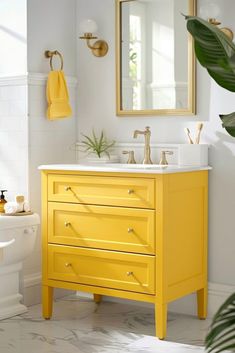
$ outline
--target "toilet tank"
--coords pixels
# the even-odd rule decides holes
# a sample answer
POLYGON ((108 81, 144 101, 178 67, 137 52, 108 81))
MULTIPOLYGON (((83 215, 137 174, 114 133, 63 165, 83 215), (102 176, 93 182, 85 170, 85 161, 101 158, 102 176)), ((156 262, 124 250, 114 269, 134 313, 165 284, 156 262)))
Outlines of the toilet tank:
POLYGON ((33 250, 35 244, 38 226, 40 224, 40 220, 38 214, 34 213, 35 214, 24 216, 0 216, 0 242, 11 242, 11 244, 5 248, 1 249, 2 255, 0 261, 0 266, 8 265, 13 263, 22 262, 33 250), (10 241, 15 240, 12 242, 10 241))

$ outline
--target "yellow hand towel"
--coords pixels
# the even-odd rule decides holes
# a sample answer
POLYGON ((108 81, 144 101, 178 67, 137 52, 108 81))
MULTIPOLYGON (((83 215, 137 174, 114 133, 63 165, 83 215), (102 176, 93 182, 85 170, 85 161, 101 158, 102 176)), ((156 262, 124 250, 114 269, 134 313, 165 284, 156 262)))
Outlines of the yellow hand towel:
POLYGON ((68 91, 65 78, 63 71, 56 71, 54 70, 49 72, 47 83, 47 98, 48 104, 47 115, 48 119, 53 120, 68 117, 72 115, 72 111, 69 102, 69 98, 68 91))

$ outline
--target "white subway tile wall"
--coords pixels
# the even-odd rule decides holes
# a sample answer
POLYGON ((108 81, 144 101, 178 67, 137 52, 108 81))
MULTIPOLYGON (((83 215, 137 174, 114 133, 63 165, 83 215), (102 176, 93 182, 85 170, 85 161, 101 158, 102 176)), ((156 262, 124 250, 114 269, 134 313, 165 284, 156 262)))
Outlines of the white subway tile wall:
MULTIPOLYGON (((73 114, 71 118, 54 121, 47 120, 46 115, 46 75, 40 74, 29 74, 24 77, 17 77, 0 80, 0 188, 9 190, 6 196, 7 200, 12 201, 16 194, 24 194, 29 200, 33 211, 41 214, 41 210, 40 173, 37 168, 40 164, 65 163, 75 163, 75 152, 69 148, 76 140, 76 135, 77 129, 75 95, 76 97, 76 81, 73 77, 68 79, 68 86, 73 114)), ((34 252, 24 263, 24 276, 41 272, 41 245, 40 228, 34 252)))
POLYGON ((18 84, 9 80, 7 83, 0 84, 0 156, 0 188, 8 190, 6 197, 9 201, 14 199, 15 194, 21 193, 28 197, 28 121, 27 110, 28 92, 27 84, 18 84))

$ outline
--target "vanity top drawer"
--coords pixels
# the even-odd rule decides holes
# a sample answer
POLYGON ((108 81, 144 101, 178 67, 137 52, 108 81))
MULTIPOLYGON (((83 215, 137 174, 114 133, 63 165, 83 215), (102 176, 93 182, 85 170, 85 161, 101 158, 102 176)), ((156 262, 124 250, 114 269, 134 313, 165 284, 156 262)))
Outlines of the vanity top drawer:
POLYGON ((48 241, 51 243, 113 250, 149 254, 155 254, 155 238, 154 234, 155 224, 155 211, 151 210, 130 208, 101 206, 48 202, 48 241))
POLYGON ((48 245, 48 278, 51 279, 110 288, 150 294, 155 294, 155 257, 146 255, 127 254, 110 251, 88 249, 56 245, 48 245))
POLYGON ((154 208, 155 193, 154 180, 145 178, 127 178, 107 176, 107 177, 92 176, 60 175, 48 174, 48 200, 51 201, 78 203, 95 204, 115 206, 120 206, 144 208, 154 208))

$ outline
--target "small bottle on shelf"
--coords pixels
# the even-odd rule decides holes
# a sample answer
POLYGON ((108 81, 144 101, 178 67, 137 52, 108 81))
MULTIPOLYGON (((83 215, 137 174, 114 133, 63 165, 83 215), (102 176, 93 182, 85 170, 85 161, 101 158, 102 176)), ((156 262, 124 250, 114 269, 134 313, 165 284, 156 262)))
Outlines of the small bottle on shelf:
POLYGON ((7 202, 5 198, 5 197, 4 193, 8 191, 6 190, 0 190, 1 193, 0 198, 0 213, 5 213, 4 206, 7 202))

